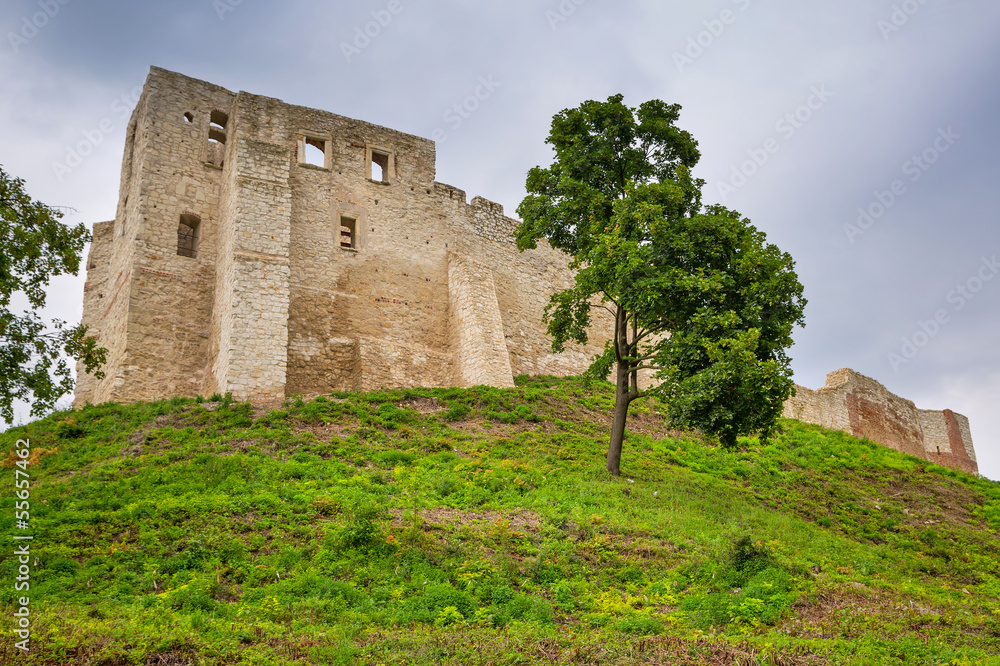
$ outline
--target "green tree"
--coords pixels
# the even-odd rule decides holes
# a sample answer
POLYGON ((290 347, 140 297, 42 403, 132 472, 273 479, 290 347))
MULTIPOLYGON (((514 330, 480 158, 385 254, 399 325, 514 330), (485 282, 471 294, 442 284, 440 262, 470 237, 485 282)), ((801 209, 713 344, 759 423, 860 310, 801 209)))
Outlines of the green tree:
POLYGON ((555 115, 547 141, 555 150, 555 160, 549 168, 534 167, 527 176, 527 195, 517 210, 523 221, 517 231, 518 249, 534 248, 540 238, 571 256, 571 267, 577 270, 574 287, 553 295, 545 316, 555 352, 562 351, 568 341, 586 343, 593 309, 604 308, 613 318, 613 337, 588 371, 601 379, 614 372, 616 403, 606 468, 617 476, 629 404, 637 398, 656 394, 663 399, 668 418, 678 427, 695 427, 718 436, 725 447, 735 447, 738 434, 759 433, 765 440, 773 431, 783 403, 794 388, 787 354, 794 324, 803 325, 804 300, 791 257, 765 242, 765 236, 737 213, 717 205, 702 207, 701 190, 704 182, 690 173, 701 156, 692 135, 675 127, 681 107, 653 99, 632 110, 616 94, 605 102, 589 101, 555 115), (653 371, 653 387, 639 389, 638 371, 653 371))
POLYGON ((61 320, 53 320, 51 328, 34 311, 44 307, 46 300, 45 289, 51 277, 63 274, 77 274, 84 245, 90 240, 90 234, 83 223, 72 228, 59 222, 61 212, 31 198, 25 191, 23 180, 11 177, 0 166, 0 414, 8 424, 13 421, 13 403, 14 399, 31 400, 31 415, 39 416, 52 409, 59 398, 73 388, 73 379, 64 354, 83 362, 87 372, 101 378, 104 374, 96 369, 106 361, 106 349, 98 348, 95 339, 87 336, 84 325, 68 327, 61 320), (24 295, 30 308, 19 315, 11 312, 11 299, 17 292, 24 295))

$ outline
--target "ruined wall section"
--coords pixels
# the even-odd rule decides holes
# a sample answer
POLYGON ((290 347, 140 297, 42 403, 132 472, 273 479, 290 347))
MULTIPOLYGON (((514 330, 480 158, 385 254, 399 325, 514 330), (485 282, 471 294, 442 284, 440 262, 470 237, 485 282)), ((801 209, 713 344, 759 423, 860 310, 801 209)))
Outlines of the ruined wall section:
POLYGON ((475 196, 470 203, 473 213, 473 228, 477 234, 493 242, 504 243, 514 243, 514 234, 519 224, 517 220, 504 215, 504 209, 502 205, 488 200, 480 196, 475 196))
POLYGON ((444 219, 432 203, 435 151, 432 141, 315 109, 284 105, 282 117, 291 165, 290 180, 293 202, 291 288, 288 358, 288 393, 306 394, 338 389, 363 389, 451 385, 453 378, 453 357, 447 342, 447 281, 444 219), (303 136, 324 142, 327 157, 323 166, 304 164, 298 152, 303 136), (372 152, 384 155, 388 164, 382 180, 372 179, 372 152), (354 228, 349 248, 342 246, 341 224, 344 220, 354 228))
POLYGON ((233 127, 223 172, 226 179, 222 221, 223 236, 217 257, 214 306, 216 322, 212 326, 214 359, 211 382, 221 393, 230 392, 239 399, 285 395, 289 301, 291 198, 287 149, 285 145, 259 140, 254 129, 268 124, 270 100, 240 92, 234 105, 231 120, 233 127))
POLYGON ((917 410, 913 402, 896 396, 875 380, 848 369, 843 369, 828 374, 825 387, 817 390, 796 386, 797 394, 787 400, 784 406, 784 416, 842 431, 877 442, 887 447, 956 469, 978 473, 967 417, 948 411, 917 410))
POLYGON ((918 410, 918 419, 924 435, 925 455, 926 459, 951 468, 976 473, 978 469, 967 418, 950 410, 939 411, 925 410, 918 410))
POLYGON ((209 159, 213 150, 227 146, 208 142, 213 112, 230 115, 234 96, 220 87, 200 82, 194 86, 184 77, 153 68, 148 82, 147 131, 150 143, 143 161, 139 195, 146 209, 136 236, 136 257, 129 317, 129 359, 138 376, 132 380, 131 399, 149 399, 166 389, 171 395, 194 396, 202 392, 209 364, 209 333, 214 297, 222 171, 209 159), (193 257, 179 254, 178 228, 182 216, 198 220, 193 257))
POLYGON ((152 72, 141 97, 132 113, 127 130, 119 190, 121 195, 110 233, 96 234, 91 249, 92 261, 88 262, 88 280, 91 264, 101 260, 104 265, 93 269, 106 274, 104 289, 96 292, 96 298, 85 301, 84 319, 101 332, 101 345, 108 350, 107 360, 102 369, 106 377, 98 382, 94 377, 86 378, 82 372, 78 376, 79 389, 75 396, 74 404, 79 405, 85 402, 100 403, 105 401, 126 399, 124 390, 135 367, 131 361, 128 347, 129 311, 135 272, 136 240, 147 205, 140 192, 145 160, 150 150, 150 136, 148 114, 149 99, 152 94, 149 84, 153 77, 152 72))
MULTIPOLYGON (((110 260, 115 229, 115 220, 94 224, 91 244, 86 261, 86 281, 84 285, 84 303, 81 323, 87 327, 87 335, 95 338, 99 345, 103 345, 101 327, 103 323, 100 313, 100 305, 103 301, 108 287, 110 260)), ((89 402, 93 402, 98 382, 94 376, 86 373, 82 362, 76 364, 77 380, 73 407, 80 407, 89 402)))
MULTIPOLYGON (((456 207, 453 214, 459 222, 461 232, 456 240, 458 252, 488 266, 492 272, 513 374, 544 374, 561 376, 579 374, 588 368, 592 359, 603 350, 604 341, 610 338, 614 321, 604 309, 593 308, 589 342, 586 346, 568 342, 566 351, 555 355, 551 349, 551 337, 547 334, 543 316, 552 294, 573 286, 573 273, 568 269, 569 256, 550 247, 543 239, 535 250, 518 252, 513 234, 519 222, 504 215, 502 205, 475 196, 470 204, 456 207)), ((457 201, 451 198, 445 203, 457 201)))
POLYGON ((465 387, 480 385, 514 387, 509 353, 505 342, 502 318, 497 299, 492 272, 489 268, 452 252, 449 257, 450 332, 451 346, 456 356, 457 385, 465 387))
POLYGON ((851 425, 851 430, 857 437, 865 437, 901 452, 920 457, 924 455, 923 435, 919 425, 915 406, 913 402, 895 395, 887 390, 877 381, 849 370, 846 380, 848 387, 846 402, 851 425))

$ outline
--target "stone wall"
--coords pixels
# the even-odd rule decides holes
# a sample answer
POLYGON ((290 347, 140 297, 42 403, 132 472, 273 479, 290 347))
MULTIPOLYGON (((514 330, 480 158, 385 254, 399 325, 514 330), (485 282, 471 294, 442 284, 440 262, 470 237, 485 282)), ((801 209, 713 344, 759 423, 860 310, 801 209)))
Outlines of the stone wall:
POLYGON ((979 473, 967 418, 948 410, 940 411, 918 410, 912 401, 896 396, 875 380, 848 369, 841 369, 827 375, 825 387, 815 390, 796 385, 797 394, 784 403, 784 416, 842 431, 877 442, 888 447, 955 469, 979 473))
MULTIPOLYGON (((602 309, 594 309, 590 343, 554 355, 542 316, 552 294, 573 284, 567 256, 540 242, 537 249, 519 253, 512 238, 518 222, 504 215, 503 206, 435 181, 435 146, 432 141, 379 126, 245 92, 237 92, 153 67, 127 129, 116 220, 96 224, 87 263, 83 321, 109 351, 104 381, 79 372, 75 403, 142 400, 230 392, 239 398, 420 386, 512 385, 515 374, 580 374, 612 335, 612 317, 602 309), (182 248, 180 221, 198 220, 194 250, 182 248), (319 164, 307 161, 308 146, 319 148, 319 164)), ((826 386, 815 391, 802 387, 785 405, 786 416, 848 432, 957 469, 978 471, 967 418, 956 413, 921 410, 870 379, 847 369, 828 374, 826 386)))
POLYGON ((456 378, 458 386, 488 385, 502 387, 514 387, 509 353, 504 337, 503 326, 492 273, 489 268, 453 253, 449 257, 450 324, 452 341, 458 363, 456 378))
POLYGON ((543 243, 535 250, 518 253, 511 236, 518 222, 504 215, 503 206, 435 181, 435 146, 432 141, 375 125, 249 93, 236 92, 154 67, 128 127, 116 221, 97 226, 90 257, 84 319, 110 351, 103 382, 81 375, 75 403, 137 400, 231 392, 237 397, 324 393, 335 389, 482 384, 510 386, 516 373, 567 375, 582 372, 610 334, 609 317, 596 311, 592 342, 554 355, 541 317, 552 293, 573 283, 566 256, 543 243), (196 253, 182 253, 178 226, 182 218, 199 220, 196 253), (307 163, 308 146, 319 148, 319 162, 307 163), (377 180, 373 163, 385 167, 377 180))

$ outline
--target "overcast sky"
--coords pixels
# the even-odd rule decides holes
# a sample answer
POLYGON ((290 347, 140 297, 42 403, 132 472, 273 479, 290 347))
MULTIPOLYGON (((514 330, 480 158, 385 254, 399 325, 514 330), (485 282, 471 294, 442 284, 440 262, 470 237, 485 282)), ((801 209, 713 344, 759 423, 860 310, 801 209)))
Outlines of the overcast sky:
MULTIPOLYGON (((524 194, 525 172, 552 159, 544 140, 554 112, 622 92, 631 107, 653 98, 683 105, 680 124, 700 142, 706 203, 720 202, 740 211, 794 259, 809 302, 792 354, 796 383, 818 389, 829 371, 849 366, 928 409, 950 408, 969 417, 982 474, 1000 480, 1000 238, 1000 126, 1000 4, 994 0, 715 0, 708 1, 506 0, 502 2, 375 0, 344 3, 193 0, 171 2, 92 0, 5 0, 0 11, 0 165, 27 181, 29 192, 46 203, 72 207, 67 223, 104 221, 114 216, 127 118, 152 64, 224 86, 323 109, 437 140, 437 179, 503 204, 511 216, 524 194)), ((51 289, 49 315, 80 320, 83 277, 58 281, 51 289)))

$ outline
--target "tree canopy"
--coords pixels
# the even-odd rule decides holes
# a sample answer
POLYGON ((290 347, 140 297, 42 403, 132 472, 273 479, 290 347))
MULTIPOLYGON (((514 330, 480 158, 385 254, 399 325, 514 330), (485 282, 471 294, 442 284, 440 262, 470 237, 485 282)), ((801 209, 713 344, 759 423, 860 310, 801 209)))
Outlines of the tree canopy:
POLYGON ((541 238, 570 255, 576 278, 573 287, 554 294, 545 314, 554 352, 562 351, 570 340, 585 344, 595 308, 604 308, 613 320, 613 337, 588 372, 602 378, 612 373, 617 386, 615 415, 607 459, 607 471, 618 475, 628 405, 637 398, 655 394, 663 399, 665 412, 677 427, 694 427, 719 437, 725 446, 734 448, 738 435, 756 433, 768 438, 793 387, 787 353, 794 325, 803 325, 804 298, 791 256, 766 242, 765 235, 739 214, 720 205, 702 206, 701 189, 705 183, 691 174, 701 155, 693 136, 675 126, 681 106, 654 100, 629 109, 616 94, 605 102, 589 101, 555 115, 547 142, 555 149, 555 160, 549 168, 534 167, 527 176, 527 195, 517 210, 523 221, 517 231, 518 248, 533 248, 541 238), (640 388, 639 371, 652 374, 651 386, 640 388))
POLYGON ((81 252, 91 236, 84 224, 70 227, 61 223, 62 212, 33 199, 25 192, 23 180, 9 176, 0 166, 0 414, 8 423, 13 421, 13 401, 19 399, 31 402, 31 415, 41 415, 53 408, 57 400, 73 388, 73 379, 64 354, 83 362, 87 372, 104 377, 97 369, 106 359, 106 350, 98 348, 94 338, 88 337, 84 326, 67 327, 64 321, 54 320, 48 326, 35 311, 44 307, 49 280, 59 274, 78 274, 81 252), (23 294, 30 309, 18 315, 11 311, 11 299, 18 293, 23 294))

